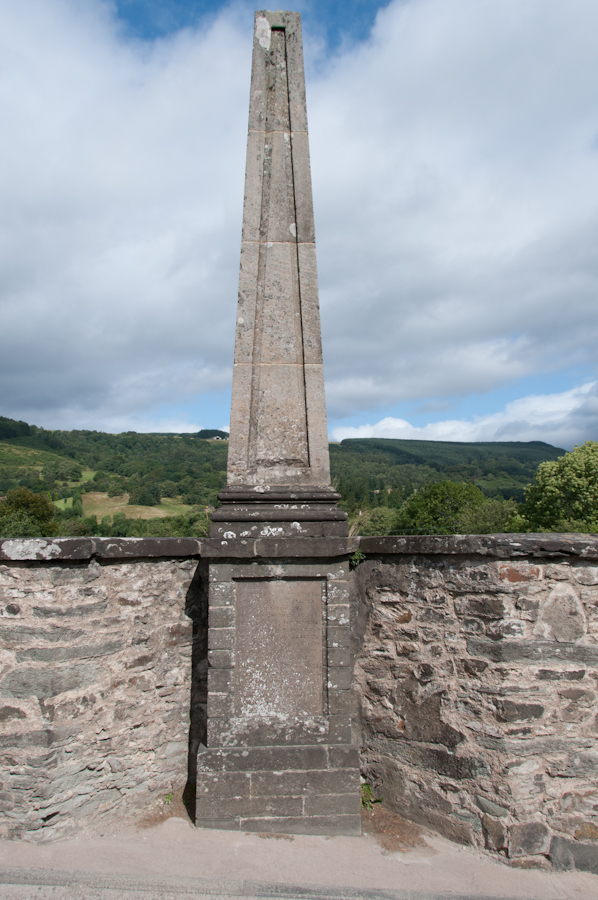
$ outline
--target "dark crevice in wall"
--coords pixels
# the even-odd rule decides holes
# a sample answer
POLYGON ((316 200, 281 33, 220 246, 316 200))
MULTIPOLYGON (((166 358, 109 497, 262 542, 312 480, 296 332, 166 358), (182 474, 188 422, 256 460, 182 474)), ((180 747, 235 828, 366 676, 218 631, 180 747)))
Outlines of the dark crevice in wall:
POLYGON ((196 788, 197 780, 197 757, 200 745, 206 745, 207 735, 207 702, 208 686, 207 682, 208 662, 208 560, 200 560, 187 593, 185 611, 193 623, 190 717, 187 781, 182 798, 191 821, 195 823, 196 788))

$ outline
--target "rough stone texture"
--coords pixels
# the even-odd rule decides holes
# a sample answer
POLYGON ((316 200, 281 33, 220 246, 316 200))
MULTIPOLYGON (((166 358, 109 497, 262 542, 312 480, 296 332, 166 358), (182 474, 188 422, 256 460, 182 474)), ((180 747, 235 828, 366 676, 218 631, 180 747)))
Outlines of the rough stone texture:
POLYGON ((123 559, 106 556, 118 550, 91 539, 3 541, 12 559, 0 564, 0 834, 43 840, 89 818, 117 818, 137 803, 184 783, 189 739, 189 781, 213 826, 245 829, 339 831, 356 829, 356 766, 360 732, 352 715, 352 683, 362 698, 363 772, 398 811, 453 838, 511 856, 517 866, 548 865, 598 872, 598 563, 597 538, 565 535, 354 539, 370 557, 356 568, 350 597, 343 559, 207 559, 197 564, 198 542, 120 540, 123 559), (251 578, 326 581, 326 716, 264 723, 234 722, 236 585, 241 565, 251 578), (190 625, 185 609, 193 621, 193 675, 190 679, 190 625), (208 669, 208 592, 213 641, 208 669), (361 647, 354 681, 349 663, 361 647), (397 540, 407 553, 385 552, 397 540), (208 676, 212 734, 208 740, 208 676), (352 642, 346 629, 354 609, 352 642), (191 724, 187 722, 191 688, 191 724), (217 747, 224 738, 233 746, 217 747))
MULTIPOLYGON (((99 817, 114 818, 186 784, 189 729, 189 691, 191 675, 191 623, 185 614, 186 599, 197 563, 194 559, 154 559, 103 563, 89 558, 82 562, 15 562, 0 565, 0 835, 4 838, 49 839, 99 817)), ((41 551, 27 540, 10 542, 13 558, 23 560, 41 551)), ((49 551, 46 560, 61 558, 66 542, 47 541, 41 552, 49 551)), ((173 548, 170 541, 162 546, 166 553, 173 548)), ((76 542, 66 544, 69 553, 76 542)))
POLYGON ((362 644, 355 677, 362 704, 363 739, 362 772, 397 811, 454 839, 501 852, 518 859, 551 856, 558 850, 559 865, 591 868, 598 842, 598 699, 598 570, 594 564, 598 543, 595 537, 556 535, 503 535, 461 538, 362 538, 360 549, 379 552, 356 569, 356 592, 361 606, 356 637, 362 644), (409 548, 407 554, 385 554, 391 545, 409 548))
POLYGON ((255 19, 244 210, 228 465, 228 485, 329 485, 330 481, 311 183, 300 15, 296 13, 257 11, 255 19))
POLYGON ((174 557, 190 558, 200 556, 201 543, 195 538, 173 538, 56 538, 0 539, 0 560, 9 561, 31 561, 82 560, 112 558, 136 558, 140 559, 174 557))
POLYGON ((550 848, 550 856, 553 866, 558 870, 569 870, 576 869, 593 873, 598 875, 598 844, 581 843, 558 836, 553 838, 550 848))
POLYGON ((359 733, 350 675, 351 665, 348 566, 347 562, 290 560, 230 561, 209 564, 207 735, 197 755, 196 823, 203 826, 304 833, 360 834, 359 774, 357 752, 359 733))

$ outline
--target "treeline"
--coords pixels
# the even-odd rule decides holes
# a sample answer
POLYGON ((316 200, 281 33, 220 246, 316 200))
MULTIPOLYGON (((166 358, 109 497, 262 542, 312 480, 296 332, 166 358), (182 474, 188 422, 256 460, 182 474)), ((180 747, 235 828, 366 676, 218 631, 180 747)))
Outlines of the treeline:
POLYGON ((192 435, 164 435, 128 433, 114 435, 92 431, 48 431, 30 425, 30 434, 10 438, 8 442, 49 452, 62 458, 45 465, 40 471, 4 466, 0 470, 0 492, 4 493, 20 485, 38 493, 49 493, 55 500, 74 496, 72 482, 80 480, 83 469, 92 469, 96 475, 80 489, 103 492, 115 497, 127 492, 131 504, 152 506, 159 503, 162 497, 181 497, 181 502, 193 506, 210 506, 217 503, 216 497, 226 482, 227 442, 209 442, 192 435))
POLYGON ((468 443, 421 441, 370 438, 372 439, 351 439, 330 445, 332 478, 342 498, 342 506, 351 516, 380 506, 398 509, 412 494, 428 484, 450 481, 459 484, 475 484, 488 499, 524 501, 524 487, 533 481, 538 466, 541 462, 557 460, 565 451, 542 442, 474 442, 468 443))
MULTIPOLYGON (((22 464, 25 457, 0 453, 0 495, 7 496, 20 487, 55 501, 73 498, 67 507, 54 510, 55 527, 60 534, 92 534, 122 536, 205 534, 208 510, 218 505, 217 495, 226 483, 227 441, 205 439, 226 437, 223 432, 208 430, 192 435, 122 433, 115 435, 92 431, 50 431, 0 416, 0 434, 6 446, 38 451, 44 465, 22 464), (129 505, 157 506, 163 498, 172 498, 190 508, 185 515, 146 520, 130 518, 122 511, 101 520, 83 514, 82 496, 87 490, 118 497, 127 494, 129 505)), ((340 505, 348 512, 353 534, 483 532, 507 530, 514 521, 524 531, 527 520, 516 520, 540 463, 556 463, 566 452, 543 442, 492 442, 466 443, 375 439, 353 439, 330 445, 332 481, 342 497, 340 505), (441 522, 432 522, 435 514, 421 512, 426 503, 458 511, 441 522)), ((29 523, 30 532, 39 526, 29 523)))

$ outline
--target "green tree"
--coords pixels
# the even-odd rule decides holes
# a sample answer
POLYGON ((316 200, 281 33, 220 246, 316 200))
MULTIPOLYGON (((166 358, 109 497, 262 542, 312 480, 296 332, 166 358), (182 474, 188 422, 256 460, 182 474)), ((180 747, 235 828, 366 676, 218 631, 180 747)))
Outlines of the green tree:
POLYGON ((55 508, 47 496, 33 492, 24 487, 17 487, 7 493, 6 499, 0 501, 0 536, 9 538, 14 537, 39 537, 55 535, 59 528, 54 516, 55 508))
POLYGON ((456 529, 455 533, 464 534, 494 534, 514 530, 510 526, 517 514, 518 506, 517 501, 494 498, 485 498, 483 503, 479 506, 466 506, 458 516, 455 525, 456 529))
POLYGON ((473 522, 475 513, 484 504, 485 498, 479 488, 471 484, 457 484, 450 481, 444 481, 424 486, 406 501, 396 515, 391 533, 402 534, 445 534, 464 533, 460 530, 470 516, 473 522))
POLYGON ((366 512, 354 522, 351 532, 363 536, 385 535, 389 534, 393 525, 396 515, 396 511, 385 506, 380 506, 366 512))
POLYGON ((531 531, 575 531, 585 533, 598 533, 598 442, 588 441, 554 461, 543 462, 538 466, 535 483, 527 486, 522 511, 523 520, 531 531))

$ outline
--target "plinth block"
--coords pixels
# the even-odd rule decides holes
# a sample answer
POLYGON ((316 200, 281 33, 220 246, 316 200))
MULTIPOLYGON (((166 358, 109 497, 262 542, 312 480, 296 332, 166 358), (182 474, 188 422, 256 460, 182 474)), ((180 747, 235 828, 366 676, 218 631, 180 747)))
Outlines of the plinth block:
POLYGON ((201 748, 197 758, 196 825, 208 827, 301 833, 358 834, 360 809, 356 706, 351 684, 351 671, 348 560, 330 562, 288 559, 276 561, 217 560, 210 564, 208 607, 209 644, 208 665, 207 746, 201 748))

